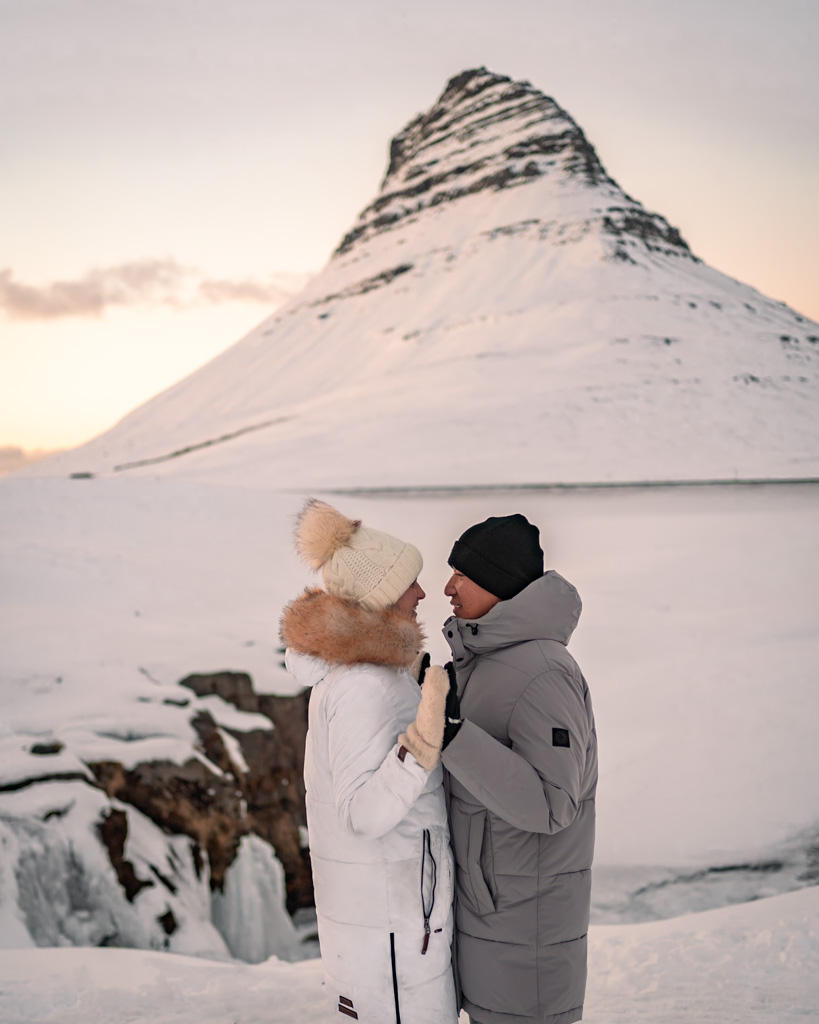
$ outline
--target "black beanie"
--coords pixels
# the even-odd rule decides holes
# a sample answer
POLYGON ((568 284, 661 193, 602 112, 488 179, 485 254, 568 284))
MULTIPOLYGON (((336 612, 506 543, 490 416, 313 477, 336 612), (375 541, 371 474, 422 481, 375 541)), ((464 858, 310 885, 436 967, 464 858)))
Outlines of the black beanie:
POLYGON ((485 590, 502 600, 510 599, 543 574, 543 553, 539 541, 539 530, 522 515, 516 514, 510 516, 492 517, 467 529, 455 543, 449 558, 449 564, 485 590))

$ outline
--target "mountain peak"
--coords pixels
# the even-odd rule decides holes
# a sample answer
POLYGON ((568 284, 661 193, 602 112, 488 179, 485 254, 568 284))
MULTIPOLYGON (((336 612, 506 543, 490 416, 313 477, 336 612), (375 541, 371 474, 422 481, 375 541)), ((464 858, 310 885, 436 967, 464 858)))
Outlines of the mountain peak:
MULTIPOLYGON (((537 156, 551 156, 569 149, 574 159, 569 162, 568 173, 584 175, 589 185, 609 180, 595 152, 576 123, 554 100, 537 90, 527 81, 516 81, 481 67, 464 71, 450 79, 438 100, 428 112, 417 116, 391 143, 389 167, 382 186, 383 191, 391 179, 399 180, 399 172, 404 165, 419 156, 432 157, 412 166, 410 175, 402 175, 403 180, 418 176, 424 167, 438 163, 441 144, 453 138, 457 141, 456 153, 460 155, 498 139, 498 127, 507 127, 517 134, 523 127, 529 134, 527 145, 502 146, 499 154, 506 158, 503 188, 516 179, 536 177, 545 172, 545 162, 537 160, 537 156), (521 168, 513 163, 525 157, 532 158, 521 168), (486 128, 491 129, 488 139, 483 136, 486 128)), ((481 152, 474 161, 466 160, 466 166, 478 169, 493 162, 488 154, 481 152)))
POLYGON ((181 474, 197 479, 311 488, 514 484, 782 477, 814 473, 819 465, 818 326, 693 257, 675 227, 634 200, 608 175, 580 127, 561 106, 529 84, 476 67, 452 76, 432 108, 414 118, 393 140, 385 182, 326 266, 289 304, 201 370, 133 412, 112 430, 79 451, 49 460, 48 472, 181 474))
POLYGON ((377 198, 364 209, 336 250, 337 257, 348 253, 362 241, 413 222, 425 210, 450 206, 486 192, 501 192, 542 184, 549 190, 527 200, 529 207, 554 208, 556 186, 562 194, 573 187, 589 192, 593 210, 583 212, 586 219, 594 220, 607 241, 609 257, 634 261, 627 248, 634 240, 672 254, 692 257, 688 246, 674 227, 630 198, 608 174, 581 128, 564 109, 525 80, 517 81, 481 67, 465 70, 450 78, 437 101, 429 110, 415 117, 391 142, 388 167, 377 198))

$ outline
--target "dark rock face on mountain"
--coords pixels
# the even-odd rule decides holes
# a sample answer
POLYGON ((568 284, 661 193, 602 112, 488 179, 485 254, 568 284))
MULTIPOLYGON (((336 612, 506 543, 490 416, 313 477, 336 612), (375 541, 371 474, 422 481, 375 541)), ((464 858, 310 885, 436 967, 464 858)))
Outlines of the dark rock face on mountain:
POLYGON ((479 68, 465 71, 451 79, 433 108, 415 118, 391 141, 389 165, 378 196, 359 216, 357 225, 343 238, 335 254, 348 254, 357 243, 416 219, 421 212, 483 192, 521 188, 545 176, 574 181, 600 192, 599 222, 602 229, 611 237, 613 258, 629 259, 625 246, 616 243, 629 234, 658 249, 692 258, 687 242, 659 215, 650 213, 623 192, 607 174, 592 145, 570 115, 553 100, 529 84, 479 68))

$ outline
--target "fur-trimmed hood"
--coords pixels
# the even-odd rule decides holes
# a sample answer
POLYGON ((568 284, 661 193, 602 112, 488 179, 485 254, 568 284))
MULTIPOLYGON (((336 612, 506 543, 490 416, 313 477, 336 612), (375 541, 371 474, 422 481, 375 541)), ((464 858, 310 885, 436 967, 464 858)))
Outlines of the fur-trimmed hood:
POLYGON ((369 610, 357 603, 320 589, 308 589, 284 608, 280 625, 280 635, 285 647, 332 664, 373 664, 401 668, 410 666, 423 645, 424 635, 419 623, 392 608, 369 610))

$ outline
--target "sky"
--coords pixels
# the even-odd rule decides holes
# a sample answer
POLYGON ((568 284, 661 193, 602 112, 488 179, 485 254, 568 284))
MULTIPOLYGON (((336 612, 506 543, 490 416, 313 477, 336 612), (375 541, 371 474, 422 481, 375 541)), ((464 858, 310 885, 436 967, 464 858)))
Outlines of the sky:
POLYGON ((0 0, 0 448, 52 449, 82 443, 243 336, 321 266, 381 184, 391 137, 435 101, 450 76, 476 65, 529 81, 569 111, 596 148, 606 169, 628 193, 678 227, 697 256, 819 321, 819 61, 819 7, 814 0, 491 0, 344 0, 0 0))

